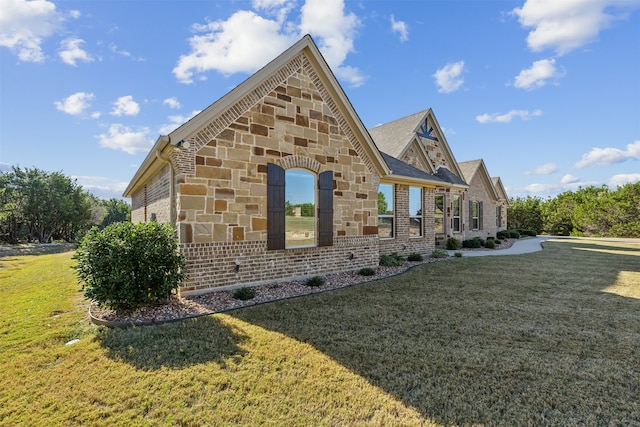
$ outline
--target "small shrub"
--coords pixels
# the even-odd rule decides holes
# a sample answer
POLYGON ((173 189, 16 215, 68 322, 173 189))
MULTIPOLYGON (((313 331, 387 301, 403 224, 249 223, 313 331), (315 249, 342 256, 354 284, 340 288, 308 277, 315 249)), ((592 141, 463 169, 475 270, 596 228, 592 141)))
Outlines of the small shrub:
POLYGON ((423 257, 421 254, 417 253, 412 253, 408 255, 407 260, 416 262, 417 261, 423 261, 423 257))
POLYGON ((243 287, 238 289, 234 292, 233 296, 235 299, 244 300, 248 300, 253 299, 256 295, 256 293, 255 288, 251 287, 243 287))
POLYGON ((325 278, 321 276, 314 276, 307 279, 306 284, 308 286, 317 287, 322 286, 325 282, 325 278))
POLYGON ((519 239, 521 236, 519 232, 515 230, 509 230, 509 236, 510 238, 519 239))
POLYGON ((167 224, 159 224, 155 222, 134 224, 130 222, 121 222, 112 224, 101 230, 95 227, 86 234, 73 257, 77 264, 73 267, 76 271, 86 298, 93 300, 99 305, 115 310, 130 310, 146 305, 158 304, 167 302, 173 290, 177 288, 184 275, 185 259, 178 251, 178 245, 173 228, 167 224))
POLYGON ((388 267, 401 266, 404 264, 404 258, 403 258, 396 253, 395 252, 389 255, 381 255, 380 258, 379 265, 388 267))
POLYGON ((485 247, 489 249, 495 249, 496 245, 496 241, 493 239, 488 239, 485 244, 485 247))
POLYGON ((506 239, 510 238, 510 234, 509 230, 502 230, 497 233, 497 238, 500 239, 506 239))
POLYGON ((460 241, 457 239, 452 237, 447 240, 446 247, 447 250, 456 250, 460 248, 460 241))
POLYGON ((455 251, 454 256, 459 258, 463 256, 462 252, 456 252, 455 251))
POLYGON ((503 242, 499 239, 495 239, 494 241, 495 245, 499 245, 503 242))
POLYGON ((535 230, 527 229, 518 229, 514 231, 516 231, 519 232, 521 236, 529 236, 533 237, 537 236, 537 232, 535 230))
POLYGON ((430 256, 433 258, 445 258, 449 256, 448 252, 445 249, 439 248, 433 250, 430 256))
POLYGON ((358 273, 359 274, 363 276, 372 276, 376 274, 376 270, 375 269, 366 267, 359 270, 358 273))
POLYGON ((462 246, 465 248, 480 248, 485 244, 487 244, 482 239, 478 237, 473 237, 475 238, 465 240, 463 241, 462 246))

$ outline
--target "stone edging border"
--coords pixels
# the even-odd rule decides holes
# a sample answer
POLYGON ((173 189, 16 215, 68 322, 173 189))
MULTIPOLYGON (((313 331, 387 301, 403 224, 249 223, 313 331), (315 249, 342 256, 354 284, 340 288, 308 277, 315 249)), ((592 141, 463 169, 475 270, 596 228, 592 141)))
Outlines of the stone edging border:
MULTIPOLYGON (((381 280, 401 275, 413 269, 431 263, 422 263, 411 266, 401 271, 384 277, 362 282, 348 284, 342 287, 322 290, 279 298, 271 300, 251 303, 243 306, 186 316, 169 319, 154 321, 127 321, 123 322, 117 321, 107 320, 95 317, 91 312, 91 305, 89 306, 88 313, 91 322, 98 326, 104 326, 110 328, 124 328, 136 326, 155 326, 191 319, 207 316, 214 314, 225 313, 246 308, 267 304, 279 301, 283 301, 302 297, 330 292, 341 289, 368 284, 381 280)), ((441 258, 435 262, 449 261, 459 259, 458 257, 441 258)))

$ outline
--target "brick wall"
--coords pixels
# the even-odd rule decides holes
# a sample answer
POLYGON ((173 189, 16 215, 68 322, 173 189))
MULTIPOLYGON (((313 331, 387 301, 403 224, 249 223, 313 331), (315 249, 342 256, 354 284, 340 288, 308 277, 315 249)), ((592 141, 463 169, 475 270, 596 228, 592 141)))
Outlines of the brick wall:
POLYGON ((397 253, 403 256, 413 253, 417 253, 427 256, 432 252, 435 246, 434 223, 433 212, 434 214, 434 190, 430 188, 423 188, 423 198, 422 205, 423 217, 423 237, 410 237, 409 232, 409 186, 396 184, 394 188, 395 237, 391 239, 383 239, 379 240, 379 248, 380 254, 386 254, 397 253))
POLYGON ((202 293, 207 292, 214 288, 218 289, 226 287, 230 288, 251 285, 268 283, 336 272, 377 266, 379 259, 377 236, 336 237, 332 247, 308 248, 268 251, 265 242, 226 242, 181 244, 181 249, 187 260, 188 279, 182 283, 180 290, 182 295, 202 293))
POLYGON ((489 196, 486 185, 488 185, 482 178, 478 171, 469 184, 465 205, 465 222, 466 226, 465 239, 470 239, 476 237, 480 237, 485 239, 489 236, 495 237, 497 232, 496 219, 496 210, 497 202, 489 196), (469 224, 469 201, 483 201, 483 214, 482 229, 473 229, 471 224, 469 224))
POLYGON ((146 185, 136 192, 132 197, 132 206, 131 219, 133 223, 144 222, 150 221, 154 215, 157 222, 166 223, 171 221, 170 190, 170 169, 169 165, 165 165, 159 172, 146 183, 146 185))

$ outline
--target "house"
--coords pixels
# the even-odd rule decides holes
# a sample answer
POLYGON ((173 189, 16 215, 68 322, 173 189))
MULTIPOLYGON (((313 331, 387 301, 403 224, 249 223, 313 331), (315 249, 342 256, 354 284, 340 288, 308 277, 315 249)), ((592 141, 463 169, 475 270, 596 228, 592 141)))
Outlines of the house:
POLYGON ((182 295, 378 266, 380 254, 395 252, 428 254, 435 246, 437 194, 463 194, 467 187, 432 112, 428 110, 423 120, 425 138, 433 143, 435 165, 426 154, 429 149, 419 140, 411 140, 411 155, 381 151, 363 124, 310 36, 305 36, 267 65, 193 118, 167 135, 159 137, 124 192, 124 196, 132 199, 132 222, 158 221, 175 224, 180 249, 186 259, 187 277, 179 286, 182 295))
POLYGON ((490 236, 496 236, 498 229, 498 218, 501 219, 502 211, 502 205, 500 202, 500 197, 482 159, 472 161, 460 162, 459 166, 465 180, 469 185, 467 196, 468 210, 467 208, 466 228, 465 239, 477 237, 485 239, 490 236))

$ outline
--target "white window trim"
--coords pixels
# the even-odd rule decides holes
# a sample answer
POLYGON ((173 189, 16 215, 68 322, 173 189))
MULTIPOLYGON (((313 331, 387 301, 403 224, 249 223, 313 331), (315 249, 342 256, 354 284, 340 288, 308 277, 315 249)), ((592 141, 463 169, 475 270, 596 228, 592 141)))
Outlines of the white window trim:
MULTIPOLYGON (((392 218, 392 232, 390 237, 380 237, 379 232, 378 235, 380 240, 392 240, 396 238, 397 232, 396 227, 397 223, 396 219, 395 198, 395 188, 396 190, 395 184, 390 184, 382 183, 379 185, 387 185, 391 186, 393 199, 392 201, 393 213, 392 215, 386 214, 378 214, 378 218, 392 218)), ((378 224, 378 228, 379 226, 381 224, 378 224)))
MULTIPOLYGON (((313 244, 293 245, 287 245, 288 240, 286 236, 288 231, 286 221, 285 224, 285 248, 288 249, 313 248, 318 246, 318 188, 317 190, 318 182, 318 176, 312 171, 306 169, 300 168, 292 168, 285 171, 285 202, 286 200, 286 187, 287 174, 292 171, 302 171, 307 173, 313 177, 314 207, 313 224, 314 236, 314 240, 313 244)), ((287 216, 285 212, 285 222, 287 216)))

